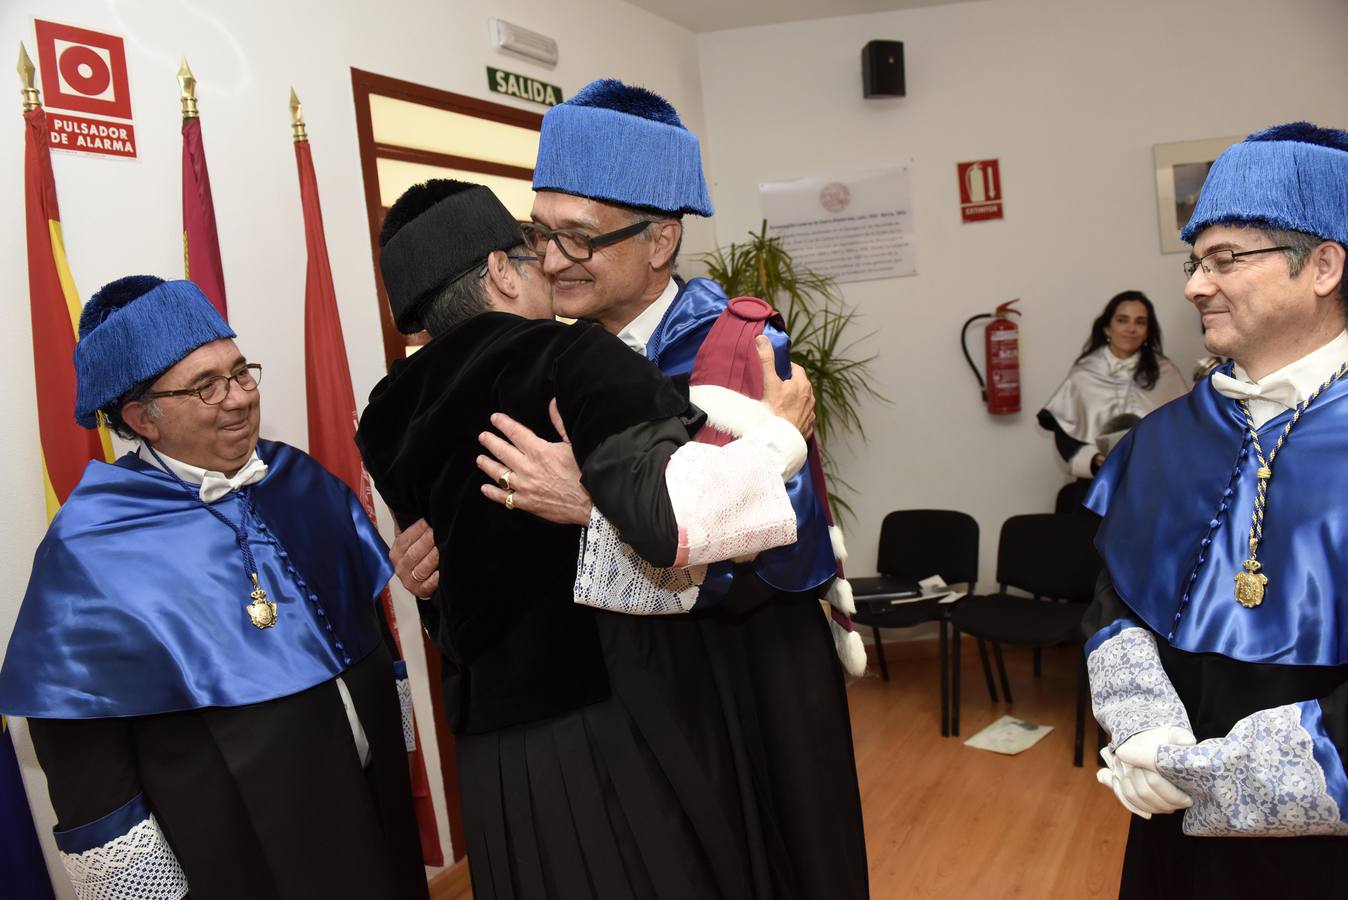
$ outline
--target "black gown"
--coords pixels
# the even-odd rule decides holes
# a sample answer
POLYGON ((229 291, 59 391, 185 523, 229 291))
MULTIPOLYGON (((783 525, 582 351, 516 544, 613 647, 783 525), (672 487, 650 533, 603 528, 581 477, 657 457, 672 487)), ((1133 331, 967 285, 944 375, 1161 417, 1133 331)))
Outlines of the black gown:
MULTIPOLYGON (((1348 838, 1325 836, 1271 837, 1191 837, 1182 833, 1183 812, 1144 818, 1132 815, 1119 895, 1124 900, 1160 900, 1166 898, 1283 896, 1288 898, 1348 896, 1348 838)), ((1290 666, 1243 662, 1215 653, 1191 653, 1171 647, 1163 635, 1155 635, 1162 666, 1185 706, 1197 741, 1226 736, 1237 721, 1256 712, 1320 697, 1325 727, 1341 756, 1348 760, 1348 666, 1290 666)), ((1118 597, 1106 575, 1101 578, 1095 601, 1082 626, 1090 633, 1132 613, 1118 597)))
POLYGON ((753 593, 757 580, 747 571, 726 610, 670 616, 628 616, 576 606, 572 597, 581 529, 550 525, 482 498, 477 436, 493 411, 505 411, 547 440, 557 440, 545 410, 555 395, 596 505, 653 564, 666 565, 654 536, 677 535, 660 477, 669 454, 699 426, 681 388, 674 396, 651 364, 593 325, 560 326, 491 312, 454 328, 396 367, 372 395, 357 438, 375 483, 403 524, 424 516, 432 527, 441 555, 441 590, 422 606, 423 618, 445 657, 447 714, 456 731, 467 848, 477 898, 612 897, 711 898, 862 896, 853 885, 799 877, 801 872, 834 869, 827 840, 813 847, 813 836, 831 831, 865 864, 859 816, 838 821, 827 814, 838 806, 859 810, 842 678, 818 599, 753 593))
POLYGON ((280 699, 238 708, 207 708, 151 716, 79 720, 29 719, 30 732, 61 827, 96 820, 142 791, 189 880, 193 900, 307 900, 311 898, 424 898, 428 894, 416 823, 410 804, 410 783, 391 657, 383 646, 342 674, 370 746, 371 764, 362 770, 348 719, 335 680, 280 699))

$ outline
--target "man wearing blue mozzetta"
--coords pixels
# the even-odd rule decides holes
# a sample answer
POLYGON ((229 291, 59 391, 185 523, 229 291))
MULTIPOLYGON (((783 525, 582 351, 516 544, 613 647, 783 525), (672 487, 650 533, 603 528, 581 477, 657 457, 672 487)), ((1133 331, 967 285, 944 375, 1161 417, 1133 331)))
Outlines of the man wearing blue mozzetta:
POLYGON ((1097 540, 1107 568, 1088 620, 1087 657, 1095 715, 1112 737, 1101 778, 1134 813, 1120 886, 1123 897, 1268 896, 1344 896, 1348 891, 1348 517, 1348 336, 1345 332, 1345 246, 1348 242, 1348 133, 1296 122, 1260 131, 1225 151, 1211 169, 1183 238, 1191 244, 1186 295, 1202 315, 1207 349, 1232 359, 1191 392, 1143 420, 1101 468, 1086 504, 1104 517, 1097 540))
POLYGON ((194 283, 132 275, 108 284, 85 304, 75 358, 78 422, 92 429, 100 416, 140 447, 112 464, 91 462, 40 545, 0 675, 0 712, 26 717, 58 820, 56 843, 80 900, 210 900, 334 897, 426 898, 427 890, 412 804, 398 689, 377 598, 391 574, 384 545, 358 499, 310 456, 283 444, 259 440, 261 367, 242 356, 231 330, 194 283))
MULTIPOLYGON (((710 565, 689 606, 672 615, 604 616, 610 681, 615 698, 632 711, 677 707, 696 713, 675 728, 660 722, 643 735, 655 759, 685 758, 679 730, 697 740, 722 734, 737 749, 729 760, 704 756, 694 762, 724 781, 741 802, 743 863, 751 889, 736 896, 853 899, 868 894, 866 853, 842 666, 838 654, 856 675, 865 669, 864 649, 846 617, 851 597, 838 575, 839 542, 833 540, 812 464, 785 482, 796 517, 797 542, 757 554, 752 560, 710 565), (711 687, 701 692, 692 686, 689 670, 711 687), (824 595, 837 605, 828 617, 820 608, 824 595)), ((732 304, 718 284, 702 277, 684 281, 674 275, 685 215, 712 215, 698 141, 664 97, 606 78, 589 84, 544 116, 534 177, 535 200, 524 238, 552 285, 554 313, 597 323, 670 375, 690 375, 690 399, 708 418, 696 440, 714 442, 752 427, 755 389, 739 377, 762 372, 753 341, 760 331, 773 344, 778 377, 789 377, 789 341, 769 306, 756 299, 732 304)), ((525 509, 560 509, 577 491, 559 488, 550 498, 548 473, 528 468, 538 456, 486 442, 500 461, 481 465, 493 481, 511 470, 513 489, 483 485, 489 498, 525 509)), ((604 533, 586 501, 556 521, 590 525, 587 540, 604 533)), ((399 572, 434 571, 435 561, 400 561, 399 572)))

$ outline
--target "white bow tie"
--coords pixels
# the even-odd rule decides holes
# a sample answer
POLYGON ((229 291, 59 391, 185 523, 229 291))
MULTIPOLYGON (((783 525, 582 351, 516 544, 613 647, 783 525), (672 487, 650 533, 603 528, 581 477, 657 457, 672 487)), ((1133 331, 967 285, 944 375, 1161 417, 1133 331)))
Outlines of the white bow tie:
POLYGON ((199 497, 203 502, 212 503, 232 492, 261 480, 266 474, 268 465, 255 455, 233 477, 227 477, 218 472, 206 472, 199 489, 199 497))
POLYGON ((1281 405, 1286 408, 1295 408, 1298 402, 1297 390, 1294 384, 1289 380, 1280 379, 1263 385, 1254 384, 1238 380, 1220 372, 1214 372, 1210 377, 1214 389, 1223 396, 1238 400, 1251 400, 1260 399, 1281 405))

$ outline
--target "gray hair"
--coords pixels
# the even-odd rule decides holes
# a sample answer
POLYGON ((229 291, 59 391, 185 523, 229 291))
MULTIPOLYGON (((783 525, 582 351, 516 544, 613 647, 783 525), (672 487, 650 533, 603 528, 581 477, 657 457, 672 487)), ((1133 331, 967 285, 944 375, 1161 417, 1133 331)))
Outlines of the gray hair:
MULTIPOLYGON (((1288 262, 1289 276, 1294 277, 1300 274, 1315 248, 1329 240, 1319 236, 1300 231, 1276 229, 1264 229, 1266 236, 1276 246, 1283 246, 1288 248, 1282 252, 1288 262)), ((1348 316, 1348 287, 1345 283, 1348 279, 1347 269, 1339 284, 1339 299, 1344 311, 1348 316)))
MULTIPOLYGON (((655 223, 663 221, 677 221, 681 227, 678 241, 668 263, 671 275, 677 273, 678 259, 681 249, 683 237, 683 214, 672 214, 658 210, 646 208, 618 205, 626 213, 631 225, 643 220, 655 223)), ((654 240, 654 232, 650 229, 641 231, 637 238, 649 242, 654 240)))
MULTIPOLYGON (((487 290, 482 278, 477 275, 487 260, 483 260, 463 275, 448 283, 427 305, 421 315, 425 328, 434 339, 459 324, 479 314, 491 311, 487 290)), ((508 256, 532 255, 524 245, 520 244, 505 251, 508 256)), ((516 260, 510 261, 522 279, 530 277, 523 263, 516 260)))
POLYGON ((137 432, 126 422, 121 413, 122 408, 130 402, 141 402, 147 418, 158 419, 162 413, 154 398, 142 402, 139 398, 150 390, 151 385, 161 376, 156 375, 135 385, 116 401, 100 411, 110 428, 119 436, 125 440, 131 441, 144 440, 143 436, 137 432))

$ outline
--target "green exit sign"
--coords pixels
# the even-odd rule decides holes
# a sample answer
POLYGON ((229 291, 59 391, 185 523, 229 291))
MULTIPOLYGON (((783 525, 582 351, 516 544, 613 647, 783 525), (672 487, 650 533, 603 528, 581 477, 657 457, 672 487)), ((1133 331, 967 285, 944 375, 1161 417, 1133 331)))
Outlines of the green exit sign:
POLYGON ((487 67, 488 86, 491 91, 551 107, 561 103, 564 99, 560 87, 531 78, 491 67, 487 67))

